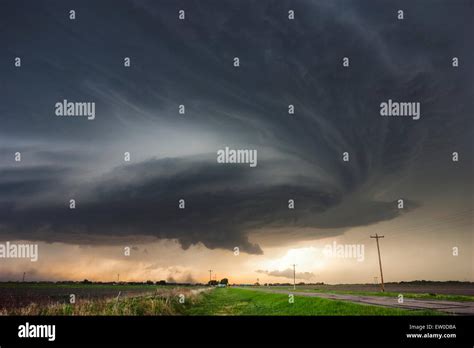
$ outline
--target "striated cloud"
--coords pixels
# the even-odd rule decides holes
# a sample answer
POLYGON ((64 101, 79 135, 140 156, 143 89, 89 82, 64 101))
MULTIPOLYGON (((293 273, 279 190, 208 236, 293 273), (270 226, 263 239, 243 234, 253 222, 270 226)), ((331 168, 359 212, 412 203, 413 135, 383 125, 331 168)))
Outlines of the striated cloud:
MULTIPOLYGON (((469 2, 460 1, 454 6, 431 6, 429 19, 422 3, 405 2, 410 18, 421 15, 423 22, 407 20, 401 25, 394 25, 394 13, 387 13, 387 5, 361 1, 220 1, 211 3, 136 1, 103 1, 78 5, 78 17, 72 29, 64 16, 64 2, 33 3, 7 0, 0 21, 8 30, 0 32, 0 40, 7 48, 0 53, 3 62, 27 51, 21 75, 15 68, 2 71, 0 115, 0 240, 18 239, 85 244, 112 244, 143 236, 178 240, 185 249, 195 244, 230 250, 237 246, 245 253, 263 254, 263 247, 253 242, 248 232, 268 228, 325 229, 324 236, 337 235, 351 228, 391 220, 415 210, 431 197, 418 195, 419 187, 446 181, 441 171, 452 163, 448 158, 455 148, 464 160, 455 166, 459 176, 451 185, 466 185, 472 179, 472 116, 472 65, 464 64, 454 73, 449 65, 450 53, 441 59, 439 52, 454 52, 461 57, 472 56, 472 49, 458 24, 469 25, 469 2), (388 99, 421 102, 421 120, 381 118, 378 105, 388 99), (62 99, 97 102, 96 119, 56 118, 53 105, 62 99), (258 166, 217 164, 215 151, 227 147, 258 150, 258 166), (178 5, 186 7, 187 19, 182 23, 175 18, 178 5), (289 5, 295 8, 296 20, 291 22, 286 18, 289 5), (23 151, 22 163, 12 161, 14 152, 23 151), (351 68, 342 68, 342 58, 349 55, 351 68), (132 66, 124 69, 122 59, 130 55, 132 66), (241 65, 237 70, 232 64, 234 56, 240 57, 241 65), (78 203, 75 211, 67 207, 71 197, 78 203), (178 115, 179 104, 186 104, 186 115, 178 115), (404 210, 397 209, 396 199, 404 198, 404 210), (185 199, 186 209, 178 209, 178 199, 185 199), (123 154, 130 151, 132 160, 125 164, 123 154), (295 106, 295 115, 288 115, 288 104, 295 106), (295 199, 295 209, 288 209, 288 199, 295 199), (344 152, 351 154, 348 163, 341 160, 344 152), (441 27, 436 15, 446 19, 441 27), (417 180, 403 182, 408 176, 417 180)), ((319 238, 310 231, 298 234, 299 238, 319 238)))

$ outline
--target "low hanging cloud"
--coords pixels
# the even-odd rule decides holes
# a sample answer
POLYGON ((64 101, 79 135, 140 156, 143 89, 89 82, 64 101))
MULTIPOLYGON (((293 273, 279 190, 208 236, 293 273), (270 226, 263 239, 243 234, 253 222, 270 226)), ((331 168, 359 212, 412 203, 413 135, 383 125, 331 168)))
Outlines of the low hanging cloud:
MULTIPOLYGON (((261 246, 249 242, 247 230, 272 227, 305 227, 334 228, 337 234, 342 232, 337 228, 364 225, 394 218, 400 214, 394 202, 377 202, 358 195, 352 196, 349 204, 344 203, 344 190, 329 189, 317 181, 303 180, 301 184, 264 184, 262 177, 278 169, 278 163, 273 166, 269 161, 266 167, 254 172, 244 167, 228 167, 206 161, 204 157, 194 158, 155 160, 117 168, 93 183, 78 185, 82 189, 71 196, 60 195, 72 190, 68 187, 59 187, 43 192, 44 198, 27 205, 16 205, 9 201, 0 203, 0 233, 3 238, 9 238, 85 244, 113 244, 115 238, 120 244, 124 237, 136 235, 151 236, 164 239, 177 239, 185 249, 194 244, 201 243, 210 249, 221 248, 232 250, 236 245, 241 251, 253 254, 262 254, 261 246), (296 200, 298 209, 288 209, 288 196, 296 200), (69 209, 69 197, 76 199, 76 209, 69 209), (185 209, 179 209, 178 203, 180 199, 185 199, 185 209)), ((36 193, 37 187, 28 187, 36 193)), ((406 210, 412 205, 407 201, 406 210)))
MULTIPOLYGON (((258 273, 265 274, 269 276, 277 277, 281 277, 291 279, 294 277, 293 270, 290 268, 281 271, 279 270, 267 271, 269 270, 257 270, 256 272, 258 273)), ((305 280, 310 281, 314 279, 315 278, 315 274, 311 272, 296 272, 295 278, 301 280, 305 280)))

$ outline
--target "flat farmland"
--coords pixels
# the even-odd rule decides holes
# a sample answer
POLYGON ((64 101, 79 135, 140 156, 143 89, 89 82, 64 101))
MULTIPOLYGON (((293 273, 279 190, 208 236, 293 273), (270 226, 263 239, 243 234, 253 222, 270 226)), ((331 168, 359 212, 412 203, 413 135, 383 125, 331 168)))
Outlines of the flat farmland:
POLYGON ((203 286, 182 286, 168 285, 164 286, 140 284, 89 284, 75 283, 71 284, 39 283, 0 283, 0 315, 138 315, 298 315, 419 315, 468 314, 472 312, 474 301, 470 287, 446 284, 442 287, 403 285, 397 287, 387 286, 387 292, 381 294, 374 285, 332 285, 327 286, 315 285, 297 286, 296 290, 287 286, 272 286, 215 288, 203 286), (403 304, 397 302, 398 293, 402 293, 406 298, 403 304), (75 297, 75 303, 70 302, 72 293, 75 297))
POLYGON ((119 292, 124 296, 156 291, 157 286, 141 286, 101 285, 93 284, 94 285, 79 284, 72 285, 66 284, 50 284, 46 283, 32 284, 28 283, 24 284, 5 283, 0 285, 0 309, 4 309, 27 306, 32 303, 42 304, 43 305, 53 303, 65 303, 69 302, 71 294, 75 294, 76 300, 82 299, 89 300, 118 296, 119 292))
MULTIPOLYGON (((468 282, 424 282, 412 282, 408 283, 391 283, 385 284, 385 292, 380 292, 380 285, 370 284, 348 284, 326 285, 296 285, 296 291, 303 291, 326 292, 340 293, 369 294, 379 296, 397 296, 401 294, 419 298, 444 299, 474 301, 474 283, 468 282)), ((271 286, 270 289, 285 289, 292 290, 294 286, 271 286)))

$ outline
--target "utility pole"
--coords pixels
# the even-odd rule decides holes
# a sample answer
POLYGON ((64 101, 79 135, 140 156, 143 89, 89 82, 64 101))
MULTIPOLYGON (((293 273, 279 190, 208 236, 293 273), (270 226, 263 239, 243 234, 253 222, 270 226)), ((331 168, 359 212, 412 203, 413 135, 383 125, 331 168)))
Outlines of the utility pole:
POLYGON ((374 236, 370 236, 370 238, 374 238, 376 239, 378 254, 379 263, 381 279, 381 291, 384 292, 384 284, 382 268, 381 258, 380 254, 379 241, 380 238, 384 238, 384 236, 379 236, 376 232, 376 235, 374 236))
POLYGON ((210 276, 209 280, 210 278, 209 282, 211 282, 212 278, 212 271, 210 268, 209 272, 210 276))
POLYGON ((296 289, 296 285, 295 278, 296 273, 295 270, 296 264, 293 264, 293 269, 294 273, 293 271, 294 275, 294 291, 296 289))
POLYGON ((120 274, 118 272, 117 277, 117 283, 119 283, 119 278, 120 274))
POLYGON ((25 280, 26 272, 23 272, 23 277, 22 281, 24 282, 25 280))

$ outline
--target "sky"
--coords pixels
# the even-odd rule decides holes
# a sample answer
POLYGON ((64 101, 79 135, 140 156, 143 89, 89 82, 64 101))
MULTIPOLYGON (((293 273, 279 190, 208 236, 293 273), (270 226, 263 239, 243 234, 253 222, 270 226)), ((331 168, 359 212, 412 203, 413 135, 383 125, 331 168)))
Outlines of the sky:
POLYGON ((430 1, 429 9, 424 1, 291 1, 287 0, 195 1, 2 1, 0 24, 0 243, 38 243, 39 260, 0 258, 0 280, 19 280, 26 271, 28 280, 117 280, 161 280, 188 282, 207 282, 210 268, 218 279, 225 277, 236 283, 291 282, 294 263, 297 281, 335 283, 372 283, 379 274, 375 233, 385 236, 380 243, 385 282, 421 279, 473 281, 473 73, 474 49, 472 42, 474 4, 469 1, 430 1), (62 101, 95 102, 95 118, 56 116, 55 104, 62 101), (223 148, 257 150, 258 165, 217 163, 217 152, 223 148), (420 118, 380 116, 380 104, 389 100, 420 104, 420 118), (353 244, 363 251, 363 257, 328 255, 328 248, 353 244), (179 10, 185 10, 185 20, 178 19, 179 10), (178 208, 179 199, 185 200, 185 209, 178 208), (21 67, 14 66, 16 56, 21 58, 21 67), (343 66, 343 57, 349 57, 349 67, 343 66), (400 8, 404 11, 403 21, 397 18, 400 8), (129 56, 131 65, 124 67, 124 58, 129 56), (294 105, 294 114, 287 113, 289 104, 294 105), (459 59, 459 66, 453 67, 453 56, 459 59), (179 105, 185 105, 185 114, 179 114, 179 105), (295 12, 294 20, 288 18, 289 9, 295 12), (124 161, 124 152, 130 153, 130 161, 124 161), (349 161, 343 161, 343 152, 349 153, 349 161), (70 209, 71 198, 77 203, 75 209, 70 209), (15 161, 16 152, 21 152, 21 161, 15 161), (453 161, 453 151, 459 154, 458 161, 453 161))

